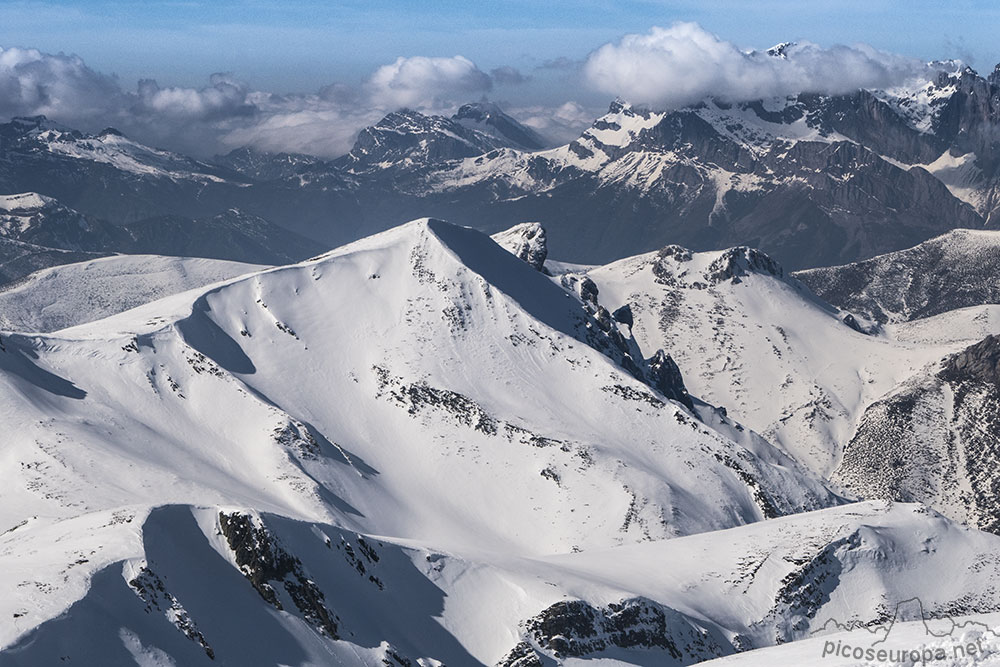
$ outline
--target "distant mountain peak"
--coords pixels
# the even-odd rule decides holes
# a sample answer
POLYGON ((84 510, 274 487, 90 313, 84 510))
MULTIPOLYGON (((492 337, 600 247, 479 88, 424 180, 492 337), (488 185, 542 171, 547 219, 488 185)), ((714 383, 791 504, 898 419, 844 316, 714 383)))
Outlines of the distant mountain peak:
POLYGON ((532 129, 524 125, 502 110, 496 103, 485 101, 462 105, 451 119, 466 127, 482 132, 503 141, 511 147, 532 150, 539 150, 545 147, 546 143, 545 139, 532 129))
POLYGON ((119 130, 113 127, 109 126, 100 131, 96 136, 100 138, 111 136, 118 137, 127 138, 125 134, 119 130))
POLYGON ((44 115, 38 115, 34 116, 16 116, 6 125, 18 134, 27 135, 34 133, 39 133, 51 130, 82 136, 80 132, 67 127, 53 121, 44 115))
POLYGON ((51 204, 58 203, 53 198, 33 192, 25 192, 16 194, 4 195, 0 195, 0 210, 8 212, 15 211, 36 210, 51 204))
POLYGON ((987 80, 991 85, 1000 86, 1000 62, 994 68, 992 72, 988 75, 987 80))
POLYGON ((787 54, 788 50, 797 45, 797 42, 791 41, 782 42, 773 46, 766 50, 766 55, 783 59, 787 59, 787 54))

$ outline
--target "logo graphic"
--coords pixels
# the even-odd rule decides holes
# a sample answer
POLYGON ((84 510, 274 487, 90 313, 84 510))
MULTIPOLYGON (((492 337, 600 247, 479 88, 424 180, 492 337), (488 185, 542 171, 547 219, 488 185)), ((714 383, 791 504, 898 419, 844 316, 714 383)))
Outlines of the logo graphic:
POLYGON ((946 615, 936 617, 926 612, 924 605, 918 597, 898 602, 889 621, 875 624, 864 624, 854 621, 846 623, 831 619, 809 634, 813 636, 837 633, 853 633, 849 636, 824 642, 822 657, 835 657, 848 659, 917 664, 927 664, 933 661, 979 656, 992 649, 986 645, 993 643, 1000 635, 986 624, 972 620, 959 622, 946 615), (913 628, 918 621, 923 627, 923 644, 914 645, 915 636, 920 634, 913 628), (908 645, 904 646, 896 638, 904 639, 899 628, 907 627, 905 635, 908 645))

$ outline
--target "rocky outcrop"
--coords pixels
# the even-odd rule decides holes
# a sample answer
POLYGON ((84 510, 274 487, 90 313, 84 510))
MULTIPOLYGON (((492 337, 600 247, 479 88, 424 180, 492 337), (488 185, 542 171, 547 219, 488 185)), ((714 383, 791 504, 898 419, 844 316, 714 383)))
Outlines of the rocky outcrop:
POLYGON ((263 523, 250 515, 237 512, 228 514, 219 512, 219 529, 225 538, 237 565, 251 584, 266 602, 279 610, 284 609, 274 586, 280 585, 291 599, 302 616, 320 632, 333 639, 338 639, 338 628, 336 615, 326 606, 325 595, 304 572, 300 561, 286 550, 263 523))
POLYGON ((1000 387, 1000 336, 990 335, 982 341, 948 358, 939 374, 941 378, 951 382, 980 382, 1000 387))
POLYGON ((659 665, 688 665, 732 653, 734 648, 719 634, 699 626, 683 614, 644 598, 633 598, 601 607, 596 607, 582 600, 569 600, 555 603, 523 623, 524 639, 498 664, 503 667, 532 667, 543 664, 542 657, 553 659, 598 657, 604 652, 619 649, 641 650, 655 654, 659 665))
POLYGON ((740 278, 751 273, 761 273, 778 277, 783 277, 783 270, 780 265, 763 252, 752 248, 742 246, 729 249, 724 252, 715 260, 711 263, 705 272, 705 276, 710 284, 716 284, 729 280, 736 283, 740 282, 740 278))
POLYGON ((671 357, 662 350, 658 350, 647 362, 649 372, 650 384, 663 395, 684 405, 694 412, 692 400, 685 386, 680 369, 671 357))
POLYGON ((545 273, 544 264, 548 254, 547 238, 545 230, 541 224, 530 222, 517 225, 505 231, 492 235, 494 241, 520 259, 539 271, 545 273))

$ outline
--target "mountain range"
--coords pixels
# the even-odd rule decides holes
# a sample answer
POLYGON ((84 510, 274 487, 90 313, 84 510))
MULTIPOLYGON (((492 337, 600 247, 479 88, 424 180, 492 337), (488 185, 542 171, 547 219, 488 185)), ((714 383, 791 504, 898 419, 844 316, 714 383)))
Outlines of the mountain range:
MULTIPOLYGON (((885 623, 894 601, 919 597, 931 614, 979 614, 1000 610, 990 579, 1000 575, 997 536, 958 523, 994 530, 988 491, 970 507, 918 484, 885 487, 878 472, 856 465, 886 459, 885 440, 870 436, 884 402, 914 386, 928 409, 952 409, 922 383, 925 371, 946 358, 940 376, 967 405, 955 434, 985 472, 997 463, 975 426, 992 397, 995 339, 967 347, 982 318, 962 316, 921 334, 924 320, 883 326, 824 303, 766 254, 743 247, 699 254, 676 246, 595 268, 548 261, 548 234, 539 224, 521 224, 491 239, 474 230, 424 218, 297 264, 272 269, 202 260, 108 257, 46 270, 0 296, 5 312, 31 323, 32 307, 71 285, 76 297, 51 300, 65 313, 86 313, 88 293, 120 301, 73 322, 55 312, 47 333, 4 333, 0 355, 10 473, 0 516, 7 628, 0 640, 2 664, 38 664, 95 653, 111 664, 153 660, 186 664, 245 663, 540 665, 598 658, 618 664, 687 664, 804 638, 832 618, 885 623)), ((932 444, 904 439, 909 473, 951 482, 951 472, 923 464, 932 444)), ((970 481, 975 489, 991 488, 981 475, 970 481)))
POLYGON ((855 628, 906 628, 899 606, 917 600, 921 623, 968 616, 948 627, 991 627, 1000 621, 1000 476, 1000 233, 996 225, 1000 68, 985 78, 957 62, 940 62, 934 79, 893 89, 732 103, 711 99, 681 110, 644 109, 618 100, 572 143, 557 147, 488 101, 463 105, 450 117, 399 109, 361 132, 351 152, 334 160, 242 147, 209 162, 142 145, 111 128, 89 135, 37 116, 0 125, 0 461, 0 665, 334 665, 379 667, 754 664, 813 664, 824 641, 848 641, 855 628))
POLYGON ((837 96, 804 94, 737 104, 711 99, 687 108, 665 111, 638 108, 619 100, 574 142, 546 149, 544 139, 491 103, 467 104, 449 118, 401 109, 361 132, 351 152, 334 160, 240 148, 209 163, 141 145, 110 129, 91 136, 40 118, 18 118, 0 127, 0 192, 39 192, 79 212, 119 225, 167 215, 202 220, 236 208, 330 248, 394 226, 420 214, 470 222, 492 234, 524 220, 542 221, 565 260, 602 263, 676 243, 700 252, 744 244, 763 250, 791 270, 848 263, 907 248, 957 228, 993 228, 998 201, 1000 74, 983 77, 957 61, 931 63, 936 77, 886 90, 864 90, 837 96))

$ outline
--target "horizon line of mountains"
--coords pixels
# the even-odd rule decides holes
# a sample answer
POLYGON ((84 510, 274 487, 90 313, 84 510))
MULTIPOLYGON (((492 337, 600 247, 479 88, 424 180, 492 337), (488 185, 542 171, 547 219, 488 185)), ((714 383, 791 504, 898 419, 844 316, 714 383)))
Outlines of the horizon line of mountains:
POLYGON ((638 108, 618 100, 574 142, 548 149, 543 138, 490 103, 465 104, 450 118, 401 109, 362 131, 351 152, 335 160, 241 148, 207 162, 142 145, 109 128, 97 134, 82 133, 40 117, 18 118, 0 126, 0 194, 38 193, 57 201, 63 226, 82 216, 104 239, 47 245, 7 231, 2 238, 80 252, 152 252, 276 264, 304 258, 421 216, 466 221, 491 234, 523 221, 541 221, 563 260, 597 264, 674 244, 700 251, 744 245, 760 248, 790 270, 844 264, 911 247, 956 228, 991 229, 996 225, 1000 185, 1000 66, 986 78, 953 62, 924 84, 884 91, 864 90, 838 96, 801 94, 779 99, 729 103, 711 99, 687 108, 664 112, 638 108))

